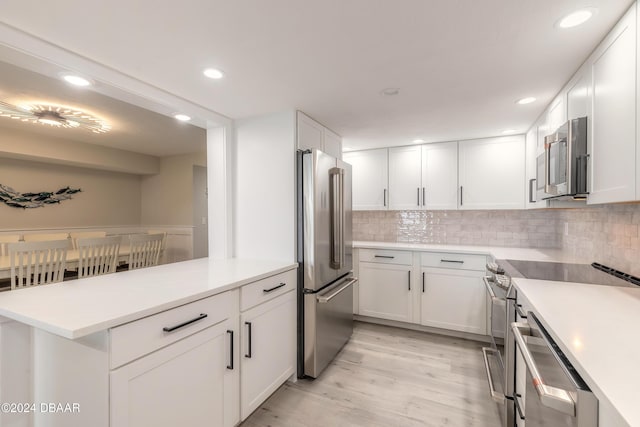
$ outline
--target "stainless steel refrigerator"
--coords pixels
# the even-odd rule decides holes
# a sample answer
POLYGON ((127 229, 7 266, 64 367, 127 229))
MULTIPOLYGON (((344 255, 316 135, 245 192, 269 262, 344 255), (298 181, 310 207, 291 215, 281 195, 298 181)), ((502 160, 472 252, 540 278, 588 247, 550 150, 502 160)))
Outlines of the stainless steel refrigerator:
POLYGON ((298 243, 297 247, 299 267, 298 275, 298 375, 315 378, 321 373, 350 338, 353 330, 353 284, 357 281, 352 272, 352 224, 351 165, 316 149, 305 151, 298 151, 297 164, 298 243))

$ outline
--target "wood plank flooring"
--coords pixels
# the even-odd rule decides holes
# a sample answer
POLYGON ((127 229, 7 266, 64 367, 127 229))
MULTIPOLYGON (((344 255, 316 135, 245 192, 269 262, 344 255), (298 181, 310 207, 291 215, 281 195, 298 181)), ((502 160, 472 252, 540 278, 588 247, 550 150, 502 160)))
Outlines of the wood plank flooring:
POLYGON ((300 380, 296 383, 286 383, 243 423, 241 427, 331 427, 336 426, 397 427, 427 426, 432 427, 500 427, 497 407, 489 396, 481 350, 483 344, 460 339, 372 324, 356 322, 353 336, 334 361, 317 380, 300 380))

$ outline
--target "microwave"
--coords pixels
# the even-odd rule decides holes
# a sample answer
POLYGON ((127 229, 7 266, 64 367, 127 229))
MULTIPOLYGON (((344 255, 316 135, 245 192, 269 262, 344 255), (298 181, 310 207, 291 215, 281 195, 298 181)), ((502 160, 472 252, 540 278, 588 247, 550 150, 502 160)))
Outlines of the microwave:
POLYGON ((544 153, 537 157, 536 180, 537 200, 566 198, 577 199, 585 199, 588 193, 587 186, 587 163, 588 159, 587 148, 587 117, 582 117, 570 120, 562 125, 552 134, 545 137, 544 144, 544 153))

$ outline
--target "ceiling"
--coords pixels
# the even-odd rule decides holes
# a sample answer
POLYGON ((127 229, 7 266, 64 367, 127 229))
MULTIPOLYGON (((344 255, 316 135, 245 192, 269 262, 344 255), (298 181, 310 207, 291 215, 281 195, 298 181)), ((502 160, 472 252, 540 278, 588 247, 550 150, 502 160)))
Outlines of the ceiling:
POLYGON ((202 129, 177 120, 115 99, 90 90, 73 87, 59 79, 55 79, 0 61, 0 100, 15 105, 34 103, 41 103, 61 105, 84 111, 108 122, 112 128, 108 133, 96 134, 84 129, 74 128, 63 128, 23 122, 0 116, 0 129, 15 129, 41 136, 64 139, 93 144, 160 157, 202 151, 206 150, 206 131, 202 129))
POLYGON ((418 137, 427 141, 443 141, 499 135, 503 129, 514 129, 523 134, 633 1, 627 0, 332 0, 313 1, 285 0, 191 0, 187 2, 152 0, 93 2, 89 9, 82 0, 62 0, 44 13, 33 13, 37 0, 3 0, 1 21, 229 117, 240 118, 290 109, 302 110, 343 136, 346 148, 363 148, 407 144, 418 137), (562 31, 553 26, 565 14, 586 6, 598 8, 596 16, 580 27, 562 31), (226 78, 214 81, 201 76, 204 67, 217 67, 226 72, 226 78), (538 97, 538 102, 524 106, 516 105, 515 100, 528 96, 538 97), (389 97, 380 96, 381 89, 397 86, 400 94, 389 97))

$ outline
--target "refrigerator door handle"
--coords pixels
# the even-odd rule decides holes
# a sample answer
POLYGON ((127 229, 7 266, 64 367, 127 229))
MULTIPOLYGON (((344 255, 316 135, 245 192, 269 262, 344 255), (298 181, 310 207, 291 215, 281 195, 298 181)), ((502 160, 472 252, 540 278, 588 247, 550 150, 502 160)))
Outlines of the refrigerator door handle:
POLYGON ((328 295, 326 294, 317 296, 317 301, 320 303, 327 303, 331 301, 335 297, 357 282, 359 278, 353 278, 341 286, 338 286, 336 290, 332 292, 328 295))
POLYGON ((331 195, 330 199, 331 225, 331 268, 338 270, 344 265, 344 169, 335 167, 329 170, 330 178, 330 187, 331 195))

